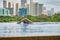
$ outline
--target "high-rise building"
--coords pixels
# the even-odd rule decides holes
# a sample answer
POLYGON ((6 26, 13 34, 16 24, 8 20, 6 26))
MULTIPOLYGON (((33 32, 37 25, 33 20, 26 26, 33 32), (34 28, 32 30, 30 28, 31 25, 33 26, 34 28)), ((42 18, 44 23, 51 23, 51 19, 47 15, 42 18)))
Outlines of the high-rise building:
POLYGON ((39 15, 43 13, 43 4, 38 4, 38 14, 36 15, 39 15))
POLYGON ((32 16, 37 16, 39 9, 38 10, 38 6, 39 8, 38 3, 34 3, 33 6, 33 12, 32 16))
POLYGON ((27 3, 27 0, 21 0, 21 7, 24 8, 26 3, 27 3))
POLYGON ((8 8, 11 8, 11 2, 8 2, 8 8))
POLYGON ((51 10, 49 10, 47 11, 48 15, 48 16, 52 16, 52 14, 51 10))
POLYGON ((43 4, 35 3, 34 2, 30 8, 30 14, 33 16, 37 16, 43 13, 43 4))
POLYGON ((14 17, 15 15, 15 10, 14 3, 12 3, 13 13, 14 17))
POLYGON ((53 15, 54 13, 54 8, 51 8, 51 11, 53 15))
POLYGON ((7 8, 7 4, 6 0, 3 0, 3 8, 7 8))
POLYGON ((10 12, 11 16, 15 15, 14 14, 14 4, 13 4, 10 2, 8 2, 8 8, 5 8, 11 11, 10 12))
POLYGON ((27 15, 29 15, 29 4, 27 4, 27 15))
POLYGON ((50 8, 52 9, 47 11, 48 15, 48 16, 52 16, 54 13, 54 8, 50 8))
POLYGON ((20 4, 16 3, 16 16, 18 16, 19 5, 20 4))
POLYGON ((48 15, 46 8, 47 7, 43 7, 43 15, 47 15, 46 16, 48 15))
POLYGON ((33 0, 30 0, 29 11, 29 15, 33 15, 33 0))
POLYGON ((46 7, 43 7, 43 10, 46 10, 46 7))

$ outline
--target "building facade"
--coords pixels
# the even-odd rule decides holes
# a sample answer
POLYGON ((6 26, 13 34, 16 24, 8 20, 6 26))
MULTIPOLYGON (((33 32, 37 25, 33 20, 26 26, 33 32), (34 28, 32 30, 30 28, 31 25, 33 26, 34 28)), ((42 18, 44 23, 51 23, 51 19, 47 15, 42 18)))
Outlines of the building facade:
POLYGON ((14 10, 13 12, 14 8, 5 8, 9 10, 10 10, 10 15, 13 16, 14 12, 14 10))
POLYGON ((46 16, 48 15, 46 8, 47 7, 43 7, 43 15, 47 15, 46 16))
POLYGON ((11 8, 12 4, 11 6, 11 2, 8 2, 8 8, 11 8))
POLYGON ((55 14, 54 12, 54 8, 51 8, 51 10, 47 10, 48 16, 51 16, 55 14))
POLYGON ((24 8, 26 3, 27 3, 27 0, 21 0, 21 8, 24 8))
POLYGON ((38 16, 43 13, 43 4, 35 3, 34 2, 30 8, 30 15, 34 16, 38 16))
POLYGON ((39 4, 38 2, 33 2, 33 0, 30 0, 29 11, 29 15, 36 16, 37 16, 43 13, 43 4, 39 4))
POLYGON ((51 8, 52 16, 54 13, 54 8, 51 8))
POLYGON ((7 4, 6 0, 3 0, 3 8, 7 8, 7 4))
POLYGON ((49 10, 47 11, 48 15, 48 16, 52 16, 52 14, 51 10, 49 10))
POLYGON ((38 10, 38 3, 34 3, 33 6, 33 12, 32 16, 37 16, 38 10))
POLYGON ((16 6, 15 10, 16 8, 15 12, 16 16, 18 16, 19 6, 18 2, 17 4, 16 2, 16 6))
POLYGON ((29 4, 27 4, 27 15, 29 15, 29 4))
POLYGON ((33 12, 33 7, 34 9, 33 4, 33 0, 30 0, 29 9, 29 15, 34 15, 33 12))
POLYGON ((38 14, 37 15, 43 14, 43 4, 38 4, 38 14))
POLYGON ((13 16, 15 16, 15 6, 13 2, 12 4, 13 12, 13 16))
POLYGON ((20 8, 19 11, 19 16, 26 16, 27 14, 27 8, 20 8))
POLYGON ((13 6, 11 2, 8 2, 8 7, 6 9, 10 10, 11 17, 12 16, 14 15, 14 3, 13 6))
POLYGON ((10 12, 11 11, 5 8, 0 8, 0 16, 11 16, 10 12))

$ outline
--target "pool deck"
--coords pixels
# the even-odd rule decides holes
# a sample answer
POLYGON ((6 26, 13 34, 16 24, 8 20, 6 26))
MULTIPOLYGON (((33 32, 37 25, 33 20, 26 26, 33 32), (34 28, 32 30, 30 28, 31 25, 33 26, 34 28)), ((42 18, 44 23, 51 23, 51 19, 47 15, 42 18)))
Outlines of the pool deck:
POLYGON ((0 37, 0 40, 60 40, 60 36, 31 36, 29 37, 0 37))
POLYGON ((26 35, 14 36, 4 36, 0 37, 0 40, 59 40, 60 39, 60 35, 49 35, 45 34, 47 35, 26 35))

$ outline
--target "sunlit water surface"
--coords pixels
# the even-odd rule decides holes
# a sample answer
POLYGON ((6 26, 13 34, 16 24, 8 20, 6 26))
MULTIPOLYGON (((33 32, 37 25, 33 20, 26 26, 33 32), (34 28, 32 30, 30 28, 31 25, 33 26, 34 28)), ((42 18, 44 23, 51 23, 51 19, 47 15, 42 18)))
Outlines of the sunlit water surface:
POLYGON ((2 37, 7 36, 36 36, 34 35, 39 36, 54 35, 60 35, 60 22, 52 22, 54 23, 50 22, 35 22, 32 24, 26 24, 20 23, 22 24, 17 24, 16 22, 13 22, 9 23, 0 23, 0 37, 4 36, 2 37))

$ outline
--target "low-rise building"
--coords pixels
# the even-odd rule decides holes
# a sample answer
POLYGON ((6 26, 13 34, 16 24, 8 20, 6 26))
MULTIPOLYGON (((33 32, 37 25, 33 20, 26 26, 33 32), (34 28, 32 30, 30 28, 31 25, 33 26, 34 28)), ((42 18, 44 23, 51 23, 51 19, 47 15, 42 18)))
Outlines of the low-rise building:
POLYGON ((19 16, 26 16, 27 14, 27 8, 20 8, 19 11, 19 16))
POLYGON ((14 14, 14 8, 5 8, 9 10, 10 10, 10 15, 13 16, 14 14))
POLYGON ((52 16, 52 14, 51 10, 49 10, 47 11, 48 15, 48 16, 52 16))
POLYGON ((0 16, 11 16, 10 12, 11 11, 5 8, 0 8, 0 16))

